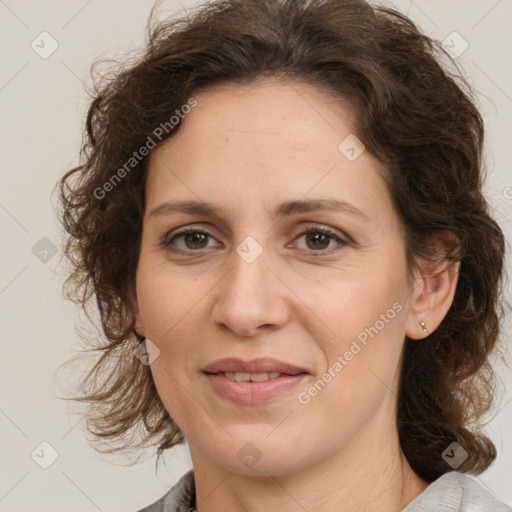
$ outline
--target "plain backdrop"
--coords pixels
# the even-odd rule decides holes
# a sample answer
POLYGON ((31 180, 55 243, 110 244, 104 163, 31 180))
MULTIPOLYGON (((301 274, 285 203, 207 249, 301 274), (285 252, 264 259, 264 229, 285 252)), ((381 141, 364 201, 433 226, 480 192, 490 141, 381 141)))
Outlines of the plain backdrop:
MULTIPOLYGON (((83 83, 90 83, 89 67, 98 57, 118 56, 141 45, 152 0, 84 0, 54 1, 0 0, 0 32, 2 55, 0 74, 0 122, 1 166, 0 221, 2 230, 0 284, 1 323, 0 416, 0 512, 56 512, 133 511, 151 503, 165 493, 191 465, 187 446, 177 447, 165 457, 166 463, 155 475, 154 456, 139 465, 126 467, 94 451, 87 442, 83 420, 68 411, 64 402, 56 398, 53 380, 56 369, 78 349, 76 329, 82 320, 77 307, 63 301, 61 294, 62 277, 59 273, 61 235, 50 195, 58 178, 77 162, 87 98, 83 83)), ((510 148, 512 97, 512 76, 510 64, 512 4, 511 0, 400 1, 393 4, 413 19, 425 32, 449 43, 459 52, 467 48, 458 58, 477 90, 487 129, 486 156, 488 171, 486 190, 496 218, 510 241, 511 237, 512 177, 510 170, 510 148)), ((499 366, 502 383, 510 389, 501 395, 498 415, 486 430, 496 443, 499 454, 495 463, 478 480, 511 506, 512 502, 512 401, 510 368, 499 366)), ((161 13, 183 10, 196 2, 162 2, 161 13)), ((511 332, 508 318, 503 331, 511 332)))

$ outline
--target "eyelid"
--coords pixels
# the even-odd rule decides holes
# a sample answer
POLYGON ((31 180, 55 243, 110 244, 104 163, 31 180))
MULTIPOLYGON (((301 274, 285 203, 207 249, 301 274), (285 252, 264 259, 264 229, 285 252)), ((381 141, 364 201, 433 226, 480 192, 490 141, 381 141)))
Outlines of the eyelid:
MULTIPOLYGON (((348 245, 352 242, 351 238, 349 236, 340 234, 334 230, 319 224, 314 223, 303 226, 295 236, 294 235, 293 242, 305 234, 313 232, 318 232, 323 233, 329 236, 339 243, 334 248, 317 251, 309 251, 302 249, 313 254, 323 255, 327 255, 337 251, 340 247, 348 245)), ((202 233, 207 235, 216 240, 215 236, 207 227, 190 225, 182 228, 177 228, 168 233, 164 238, 161 245, 164 249, 170 248, 172 240, 188 233, 202 233)), ((189 250, 176 248, 175 251, 187 254, 195 253, 198 254, 205 251, 204 249, 198 250, 189 250)))
POLYGON ((305 234, 319 232, 327 235, 331 238, 338 242, 338 245, 329 249, 322 250, 318 251, 307 251, 308 253, 320 255, 329 255, 336 252, 340 250, 340 247, 346 246, 350 244, 352 240, 348 236, 339 234, 338 232, 330 228, 314 223, 304 226, 294 238, 293 240, 296 240, 305 234))
MULTIPOLYGON (((161 244, 164 248, 168 246, 173 238, 190 233, 195 233, 197 232, 206 234, 213 238, 215 238, 214 234, 209 230, 201 226, 186 226, 181 228, 177 228, 166 234, 161 244)), ((193 252, 199 252, 197 251, 190 251, 193 252)))
POLYGON ((320 224, 312 223, 305 226, 301 228, 297 236, 299 236, 305 233, 312 232, 316 230, 331 235, 332 237, 348 243, 349 237, 340 233, 338 231, 320 224))

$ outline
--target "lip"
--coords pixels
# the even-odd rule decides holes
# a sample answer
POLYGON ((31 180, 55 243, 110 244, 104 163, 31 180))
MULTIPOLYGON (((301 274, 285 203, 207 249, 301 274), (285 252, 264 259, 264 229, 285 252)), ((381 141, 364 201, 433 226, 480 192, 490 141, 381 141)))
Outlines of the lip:
POLYGON ((220 396, 234 403, 241 405, 256 405, 265 403, 283 394, 298 385, 308 374, 304 373, 296 375, 282 375, 276 378, 261 382, 239 382, 233 381, 222 375, 204 373, 216 393, 220 396))
POLYGON ((269 373, 276 372, 292 376, 304 373, 308 373, 306 369, 299 367, 287 362, 272 358, 259 358, 247 361, 237 358, 225 358, 212 362, 201 370, 206 373, 213 374, 225 372, 269 373))
POLYGON ((240 405, 255 405, 262 404, 278 397, 296 386, 309 375, 307 370, 286 362, 271 358, 262 358, 246 361, 236 358, 226 358, 211 363, 202 370, 216 393, 223 398, 240 405), (261 382, 235 382, 222 375, 218 374, 223 372, 229 372, 266 373, 277 372, 281 374, 279 377, 261 382))

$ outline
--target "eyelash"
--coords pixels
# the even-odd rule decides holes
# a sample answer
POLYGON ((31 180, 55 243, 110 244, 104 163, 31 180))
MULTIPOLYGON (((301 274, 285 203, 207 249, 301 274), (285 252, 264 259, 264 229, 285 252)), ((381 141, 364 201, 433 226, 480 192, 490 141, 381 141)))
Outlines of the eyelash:
MULTIPOLYGON (((307 226, 298 233, 294 240, 295 240, 306 234, 322 234, 327 235, 338 243, 340 247, 315 251, 311 250, 307 251, 313 254, 326 255, 341 250, 341 247, 348 245, 348 241, 343 239, 334 232, 327 228, 322 227, 322 228, 314 226, 307 226)), ((204 249, 190 250, 181 249, 172 247, 172 242, 184 235, 191 233, 198 233, 210 236, 210 237, 214 238, 213 234, 208 231, 208 230, 191 227, 187 227, 173 234, 172 237, 167 236, 162 243, 162 247, 177 252, 181 252, 187 254, 196 254, 204 251, 204 249)))

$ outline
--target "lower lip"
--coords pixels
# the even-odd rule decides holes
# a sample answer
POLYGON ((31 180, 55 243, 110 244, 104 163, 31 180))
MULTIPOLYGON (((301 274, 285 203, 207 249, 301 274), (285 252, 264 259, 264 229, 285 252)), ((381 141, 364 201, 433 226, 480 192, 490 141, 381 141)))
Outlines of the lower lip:
POLYGON ((307 375, 305 373, 293 376, 287 375, 261 382, 241 382, 233 381, 222 375, 204 373, 210 382, 215 391, 222 397, 234 403, 245 405, 255 405, 263 403, 275 398, 292 389, 300 383, 307 375))

